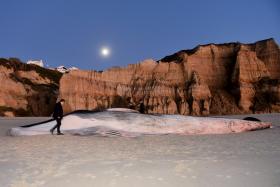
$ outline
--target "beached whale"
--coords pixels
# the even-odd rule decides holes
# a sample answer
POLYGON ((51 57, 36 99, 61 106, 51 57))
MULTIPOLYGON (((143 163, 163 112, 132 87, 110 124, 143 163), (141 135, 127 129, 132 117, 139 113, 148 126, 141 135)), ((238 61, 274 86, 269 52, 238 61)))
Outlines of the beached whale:
MULTIPOLYGON (((81 135, 121 136, 131 137, 141 135, 164 134, 178 134, 182 135, 201 134, 217 134, 236 133, 263 129, 271 127, 271 123, 255 121, 250 121, 234 119, 230 119, 207 117, 196 117, 177 115, 156 115, 142 114, 134 110, 122 108, 112 108, 100 112, 84 111, 76 111, 64 116, 61 127, 62 132, 66 134, 81 135)), ((8 132, 8 134, 13 136, 28 135, 50 134, 50 129, 56 124, 56 120, 48 120, 43 122, 12 128, 8 132)))

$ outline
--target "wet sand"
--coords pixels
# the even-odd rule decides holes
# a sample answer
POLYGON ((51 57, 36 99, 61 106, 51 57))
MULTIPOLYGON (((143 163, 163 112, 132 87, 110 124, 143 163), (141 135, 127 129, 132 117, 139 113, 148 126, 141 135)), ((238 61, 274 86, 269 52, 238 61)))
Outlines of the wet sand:
MULTIPOLYGON (((40 121, 48 118, 0 118, 0 186, 95 186, 196 186, 258 186, 263 187, 280 186, 280 114, 262 114, 257 116, 260 120, 273 122, 274 128, 258 131, 237 134, 217 135, 204 135, 182 136, 171 135, 155 136, 145 136, 134 138, 115 137, 73 136, 69 135, 61 136, 46 135, 22 137, 13 137, 5 136, 6 131, 12 127, 40 121)), ((240 116, 226 116, 230 118, 244 118, 240 116)))

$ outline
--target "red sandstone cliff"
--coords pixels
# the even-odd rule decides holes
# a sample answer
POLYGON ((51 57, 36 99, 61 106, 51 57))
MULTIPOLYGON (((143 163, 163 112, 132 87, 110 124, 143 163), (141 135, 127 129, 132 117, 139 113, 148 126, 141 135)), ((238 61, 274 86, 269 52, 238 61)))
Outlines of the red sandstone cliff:
POLYGON ((121 68, 115 68, 109 69, 103 72, 89 71, 74 71, 64 75, 60 81, 60 96, 68 100, 65 108, 68 112, 79 109, 92 109, 114 107, 130 107, 138 109, 140 102, 143 102, 147 113, 179 114, 190 115, 229 114, 268 112, 280 112, 280 49, 273 39, 269 39, 250 44, 235 43, 202 45, 190 50, 183 50, 157 61, 150 60, 146 60, 140 63, 121 68))
POLYGON ((58 72, 39 67, 40 66, 26 64, 22 63, 17 59, 5 59, 1 58, 0 61, 0 116, 49 116, 52 112, 55 103, 58 96, 59 84, 59 80, 62 74, 58 72))
POLYGON ((280 49, 273 39, 269 39, 250 44, 233 43, 201 45, 191 50, 183 50, 157 61, 147 60, 121 68, 112 68, 102 72, 77 70, 63 75, 55 71, 32 65, 23 64, 16 59, 0 59, 0 116, 47 116, 51 114, 55 102, 58 96, 66 99, 65 111, 68 112, 79 109, 100 109, 112 107, 127 107, 138 109, 142 101, 147 113, 195 115, 252 113, 269 112, 280 112, 280 49))

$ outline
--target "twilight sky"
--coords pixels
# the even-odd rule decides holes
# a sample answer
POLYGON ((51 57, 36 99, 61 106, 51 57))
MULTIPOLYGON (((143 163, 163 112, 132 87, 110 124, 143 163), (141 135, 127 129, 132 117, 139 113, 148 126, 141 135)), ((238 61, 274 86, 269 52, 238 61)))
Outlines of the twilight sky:
POLYGON ((246 43, 273 37, 280 45, 280 1, 276 0, 0 0, 0 57, 17 57, 24 61, 31 59, 41 59, 52 68, 59 65, 74 66, 84 69, 102 70, 112 66, 123 66, 151 58, 157 60, 183 49, 190 49, 199 44, 233 42, 237 41, 246 43), (108 46, 111 50, 111 54, 105 58, 100 55, 100 51, 103 46, 108 46))

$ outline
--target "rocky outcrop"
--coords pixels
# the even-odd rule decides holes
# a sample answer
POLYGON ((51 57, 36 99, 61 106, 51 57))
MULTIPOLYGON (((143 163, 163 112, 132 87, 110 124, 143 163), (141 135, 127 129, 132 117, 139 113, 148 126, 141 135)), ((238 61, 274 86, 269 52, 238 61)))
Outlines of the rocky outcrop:
POLYGON ((23 64, 15 59, 0 59, 0 79, 1 83, 0 98, 0 115, 10 116, 17 115, 49 115, 58 96, 67 100, 64 106, 65 113, 80 109, 94 110, 115 107, 126 107, 139 110, 142 105, 145 113, 161 114, 203 115, 226 114, 259 113, 264 112, 280 112, 280 50, 274 39, 269 39, 250 44, 233 43, 200 45, 191 50, 183 50, 157 61, 149 60, 123 67, 115 67, 102 72, 77 70, 64 74, 32 65, 23 64))
POLYGON ((102 72, 77 70, 64 75, 60 82, 60 96, 68 100, 64 110, 69 112, 74 110, 83 109, 99 109, 113 107, 130 107, 135 109, 139 109, 139 104, 143 102, 146 113, 176 114, 191 115, 228 114, 252 113, 265 112, 280 112, 280 51, 278 46, 273 39, 269 39, 250 44, 233 43, 221 44, 213 44, 201 45, 191 50, 183 50, 162 59, 158 61, 148 60, 121 68, 112 68, 102 72))
POLYGON ((0 116, 49 116, 52 112, 55 103, 58 96, 59 84, 59 79, 61 78, 61 74, 55 71, 46 69, 35 65, 21 63, 19 59, 0 59, 0 81, 1 85, 0 96, 0 116))

